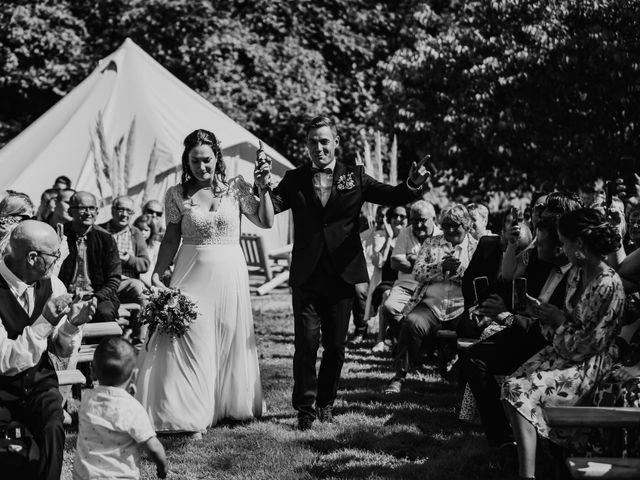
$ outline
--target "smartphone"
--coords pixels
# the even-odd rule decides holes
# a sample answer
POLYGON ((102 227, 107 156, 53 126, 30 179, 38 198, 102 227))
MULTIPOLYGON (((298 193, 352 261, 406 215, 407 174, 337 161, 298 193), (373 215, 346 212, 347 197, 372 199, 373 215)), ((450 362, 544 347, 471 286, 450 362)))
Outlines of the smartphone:
POLYGON ((520 213, 516 207, 509 207, 506 212, 504 218, 503 224, 505 230, 517 224, 519 220, 520 213))
POLYGON ((479 305, 483 303, 490 295, 490 290, 489 281, 487 276, 481 276, 473 279, 473 285, 476 299, 476 303, 479 305))
POLYGON ((618 178, 623 178, 627 196, 634 196, 636 190, 635 183, 636 185, 635 173, 638 173, 638 167, 636 159, 634 157, 626 156, 621 156, 618 161, 618 178))
POLYGON ((64 236, 64 231, 63 233, 64 227, 65 226, 61 223, 57 223, 56 226, 56 230, 59 240, 62 240, 64 236))
POLYGON ((526 278, 521 277, 513 279, 512 292, 512 308, 513 312, 517 313, 521 313, 525 311, 527 307, 527 282, 526 278))

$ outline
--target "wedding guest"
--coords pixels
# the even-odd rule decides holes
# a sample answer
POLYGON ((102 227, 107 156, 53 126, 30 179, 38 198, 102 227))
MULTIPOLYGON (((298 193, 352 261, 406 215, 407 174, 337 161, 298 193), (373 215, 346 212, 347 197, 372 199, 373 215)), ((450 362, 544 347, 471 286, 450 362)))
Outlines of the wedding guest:
POLYGON ((61 175, 56 178, 52 187, 60 191, 67 190, 71 189, 71 185, 72 185, 71 181, 67 176, 61 175))
POLYGON ((133 224, 141 233, 143 239, 146 244, 150 262, 150 267, 148 271, 140 274, 140 279, 148 289, 152 285, 151 280, 153 269, 157 261, 160 244, 161 243, 157 238, 156 231, 157 225, 148 214, 144 214, 138 217, 137 217, 133 224))
POLYGON ((378 312, 378 343, 371 349, 375 352, 383 351, 386 347, 386 325, 383 316, 382 305, 388 297, 389 293, 398 277, 398 270, 392 267, 392 257, 396 246, 396 242, 400 234, 407 227, 407 208, 403 206, 397 206, 386 210, 383 225, 385 232, 384 241, 379 250, 372 255, 372 261, 375 265, 373 274, 370 282, 365 311, 366 318, 378 312))
POLYGON ((362 166, 350 165, 336 161, 336 150, 340 141, 334 122, 326 117, 316 117, 306 125, 306 144, 311 163, 286 172, 284 177, 273 191, 273 204, 276 213, 292 209, 294 226, 294 238, 290 276, 295 332, 293 407, 298 413, 298 429, 305 430, 310 429, 317 415, 321 421, 332 422, 332 412, 344 359, 346 338, 354 293, 354 285, 368 280, 365 261, 360 240, 358 218, 363 202, 402 205, 414 200, 430 172, 422 165, 412 165, 407 182, 394 187, 382 184, 364 173, 362 166), (324 348, 319 372, 316 374, 316 358, 320 340, 324 348))
POLYGON ((154 226, 153 241, 160 242, 164 236, 165 230, 165 224, 163 220, 164 210, 162 203, 157 200, 149 200, 142 206, 142 213, 149 216, 151 222, 154 226))
POLYGON ((55 229, 58 223, 64 224, 73 220, 72 216, 69 209, 70 204, 69 203, 72 196, 76 193, 75 190, 69 189, 59 191, 56 201, 56 205, 53 212, 49 217, 47 221, 55 229))
POLYGON ((629 254, 636 250, 640 242, 640 206, 636 206, 629 209, 627 226, 628 226, 627 234, 624 240, 624 245, 626 253, 629 254))
POLYGON ((417 363, 423 343, 435 335, 439 329, 455 330, 464 313, 464 299, 462 291, 462 278, 477 245, 477 241, 470 233, 472 220, 466 208, 459 204, 453 204, 442 211, 439 224, 442 230, 442 234, 427 238, 420 249, 412 271, 418 285, 411 297, 404 307, 398 340, 394 353, 395 375, 384 391, 390 394, 400 392, 407 374, 417 363))
POLYGON ((117 293, 121 278, 121 263, 116 242, 109 233, 95 224, 98 211, 97 201, 94 195, 88 192, 77 192, 69 199, 69 207, 73 220, 64 225, 64 233, 67 238, 69 254, 62 264, 59 276, 69 291, 83 296, 88 295, 95 297, 98 301, 97 308, 93 321, 98 322, 117 321, 119 302, 117 293))
MULTIPOLYGON (((40 450, 38 463, 30 474, 21 471, 23 478, 58 480, 61 474, 64 446, 63 412, 57 377, 49 356, 48 350, 60 357, 67 357, 80 345, 81 335, 78 327, 90 319, 95 309, 95 302, 71 304, 71 297, 58 279, 49 274, 61 252, 57 233, 47 224, 32 220, 27 220, 17 225, 10 237, 10 252, 0 262, 0 426, 4 427, 12 421, 19 421, 31 432, 40 450)), ((18 472, 8 472, 9 465, 3 465, 3 478, 18 478, 18 472)))
POLYGON ((413 273, 413 269, 420 249, 426 239, 442 233, 436 224, 435 210, 432 204, 424 200, 420 200, 413 203, 410 207, 410 226, 403 228, 397 236, 394 249, 391 258, 391 268, 398 272, 397 277, 380 311, 380 330, 383 334, 390 328, 393 332, 393 342, 397 339, 403 309, 413 294, 418 284, 413 273))
POLYGON ((99 226, 111 234, 116 242, 120 259, 122 272, 121 281, 117 293, 121 303, 136 303, 142 306, 147 302, 144 293, 144 284, 140 279, 140 275, 147 272, 150 266, 150 260, 144 238, 138 228, 130 224, 134 202, 130 197, 121 196, 114 199, 111 209, 112 216, 111 220, 99 226))
POLYGON ((352 309, 352 313, 355 329, 352 341, 356 343, 363 341, 367 334, 369 315, 367 315, 367 303, 370 289, 370 285, 374 287, 379 282, 379 278, 374 280, 375 267, 372 259, 374 255, 378 255, 385 245, 387 234, 384 221, 386 212, 388 207, 378 205, 373 224, 368 228, 360 233, 360 237, 367 266, 367 271, 370 281, 360 283, 355 285, 355 289, 354 304, 352 309))
POLYGON ((36 215, 36 219, 41 221, 48 222, 49 217, 53 214, 56 204, 59 190, 54 188, 49 188, 44 191, 41 196, 40 205, 36 215))
POLYGON ((620 278, 605 262, 606 256, 619 248, 621 238, 616 228, 608 223, 606 217, 594 209, 582 208, 563 215, 558 222, 558 230, 565 254, 573 266, 567 280, 567 288, 563 310, 546 302, 533 306, 532 311, 542 324, 555 330, 550 344, 528 360, 502 384, 502 395, 517 445, 520 478, 534 479, 537 435, 557 442, 567 441, 559 433, 548 427, 542 407, 575 405, 612 366, 617 354, 617 347, 614 340, 620 328, 620 319, 624 308, 625 296, 620 278))
POLYGON ((487 207, 481 204, 475 203, 467 204, 467 209, 472 219, 471 235, 477 240, 486 235, 492 235, 492 232, 487 228, 489 217, 489 211, 487 207))
POLYGON ((4 253, 9 244, 10 233, 16 226, 21 221, 34 218, 35 212, 35 208, 29 196, 24 193, 8 190, 6 195, 0 202, 0 254, 4 253))
POLYGON ((158 478, 166 478, 167 464, 164 448, 158 439, 145 409, 128 391, 135 382, 136 352, 132 345, 121 337, 110 337, 102 340, 94 352, 93 363, 94 373, 98 384, 92 389, 84 392, 79 412, 79 422, 78 437, 73 470, 73 478, 77 480, 116 478, 140 479, 140 449, 144 449, 156 466, 158 478))

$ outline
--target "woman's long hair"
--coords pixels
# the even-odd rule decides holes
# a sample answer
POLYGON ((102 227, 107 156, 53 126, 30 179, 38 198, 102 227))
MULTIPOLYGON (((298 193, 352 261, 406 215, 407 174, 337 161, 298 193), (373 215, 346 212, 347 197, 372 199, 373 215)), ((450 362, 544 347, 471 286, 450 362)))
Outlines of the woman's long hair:
POLYGON ((198 129, 187 135, 183 143, 184 149, 182 156, 182 170, 181 181, 183 197, 187 199, 188 193, 188 186, 193 180, 189 164, 189 152, 195 147, 204 145, 208 145, 213 151, 216 158, 216 163, 213 175, 219 175, 223 184, 226 184, 226 166, 223 160, 220 145, 218 139, 212 132, 202 129, 198 129))

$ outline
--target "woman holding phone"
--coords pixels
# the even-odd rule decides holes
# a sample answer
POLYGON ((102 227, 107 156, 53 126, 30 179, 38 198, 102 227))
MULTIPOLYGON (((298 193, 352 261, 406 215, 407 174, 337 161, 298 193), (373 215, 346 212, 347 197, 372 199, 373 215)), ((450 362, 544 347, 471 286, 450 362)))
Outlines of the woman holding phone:
POLYGON ((616 228, 608 223, 606 217, 595 209, 583 208, 564 214, 559 220, 558 230, 565 254, 573 265, 568 275, 564 309, 545 303, 532 307, 535 316, 555 330, 550 345, 541 350, 526 362, 503 383, 502 396, 507 414, 513 429, 518 451, 520 478, 534 479, 537 435, 548 438, 557 443, 570 442, 570 436, 564 437, 562 431, 550 429, 542 412, 543 407, 576 405, 610 369, 618 353, 614 340, 619 331, 625 296, 620 278, 605 262, 605 257, 619 247, 620 236, 616 228))
POLYGON ((140 354, 138 363, 137 398, 147 410, 155 430, 161 432, 191 432, 196 440, 205 429, 223 418, 244 419, 262 416, 262 394, 251 306, 247 268, 239 243, 241 214, 259 227, 270 228, 273 222, 273 211, 268 184, 270 164, 259 150, 259 160, 254 171, 254 179, 259 195, 258 199, 253 195, 251 186, 240 177, 227 179, 221 151, 216 135, 206 130, 197 130, 186 136, 182 158, 182 183, 168 189, 165 197, 167 228, 160 247, 151 282, 158 288, 166 288, 159 279, 176 257, 170 287, 181 291, 196 303, 199 315, 184 336, 174 341, 156 331, 140 354))

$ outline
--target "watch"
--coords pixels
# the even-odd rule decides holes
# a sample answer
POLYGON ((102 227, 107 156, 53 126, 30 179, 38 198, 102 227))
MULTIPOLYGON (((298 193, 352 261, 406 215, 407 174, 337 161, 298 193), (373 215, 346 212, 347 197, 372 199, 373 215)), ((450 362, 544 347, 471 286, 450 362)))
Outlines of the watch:
POLYGON ((511 327, 513 324, 515 319, 515 315, 513 314, 511 314, 504 318, 504 325, 507 327, 511 327))

